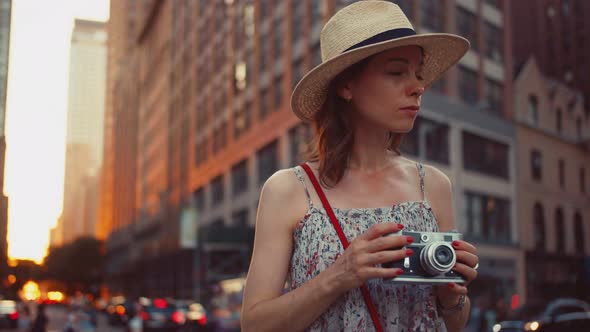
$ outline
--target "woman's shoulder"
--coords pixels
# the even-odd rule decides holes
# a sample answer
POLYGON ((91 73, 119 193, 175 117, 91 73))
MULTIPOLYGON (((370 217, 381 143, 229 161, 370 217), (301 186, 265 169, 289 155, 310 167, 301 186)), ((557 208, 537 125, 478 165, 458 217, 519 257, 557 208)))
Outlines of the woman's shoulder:
POLYGON ((262 188, 259 209, 265 211, 265 215, 270 215, 278 217, 285 220, 291 228, 295 227, 297 222, 304 216, 309 207, 303 185, 297 177, 293 167, 276 171, 273 175, 269 177, 262 188))
POLYGON ((440 186, 450 186, 451 182, 448 175, 437 167, 433 165, 414 160, 406 157, 404 157, 404 162, 406 163, 406 167, 410 168, 413 167, 418 167, 418 169, 422 168, 425 179, 428 185, 437 187, 440 186))

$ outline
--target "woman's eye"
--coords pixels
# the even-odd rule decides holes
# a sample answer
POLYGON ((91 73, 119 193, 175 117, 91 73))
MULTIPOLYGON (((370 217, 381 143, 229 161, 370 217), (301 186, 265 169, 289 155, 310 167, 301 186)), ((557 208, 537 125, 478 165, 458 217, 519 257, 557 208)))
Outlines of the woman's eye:
POLYGON ((402 72, 389 72, 390 75, 397 76, 401 76, 402 74, 402 72))

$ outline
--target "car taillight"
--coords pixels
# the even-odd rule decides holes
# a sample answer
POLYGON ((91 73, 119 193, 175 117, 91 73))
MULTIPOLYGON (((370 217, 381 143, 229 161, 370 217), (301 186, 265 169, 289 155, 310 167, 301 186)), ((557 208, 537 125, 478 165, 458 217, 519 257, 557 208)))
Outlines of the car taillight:
POLYGON ((197 321, 201 326, 205 326, 207 323, 207 319, 206 315, 202 315, 197 321))
POLYGON ((179 324, 183 324, 185 321, 185 316, 183 312, 179 311, 175 311, 172 315, 172 319, 175 323, 179 324))
POLYGON ((19 318, 19 314, 18 312, 14 312, 10 314, 9 317, 12 320, 17 320, 19 318))

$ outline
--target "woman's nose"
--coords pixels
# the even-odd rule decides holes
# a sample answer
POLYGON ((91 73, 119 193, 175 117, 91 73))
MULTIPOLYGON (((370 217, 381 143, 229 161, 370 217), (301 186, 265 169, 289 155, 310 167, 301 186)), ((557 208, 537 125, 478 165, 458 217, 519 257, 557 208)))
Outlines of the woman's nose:
POLYGON ((424 93, 425 89, 424 85, 421 81, 416 78, 416 79, 411 80, 413 81, 409 84, 407 91, 408 95, 413 96, 419 97, 424 93))

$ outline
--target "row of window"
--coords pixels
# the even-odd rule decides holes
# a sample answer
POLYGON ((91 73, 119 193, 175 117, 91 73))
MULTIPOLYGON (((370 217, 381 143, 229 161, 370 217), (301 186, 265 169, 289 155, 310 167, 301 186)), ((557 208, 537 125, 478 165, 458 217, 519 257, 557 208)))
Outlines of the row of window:
MULTIPOLYGON (((543 206, 539 203, 535 203, 533 210, 533 221, 534 243, 535 249, 543 251, 547 250, 546 241, 546 225, 543 206)), ((556 242, 556 251, 561 253, 565 251, 565 229, 563 208, 557 207, 554 214, 554 227, 556 242)), ((574 228, 573 231, 574 244, 575 252, 583 255, 585 246, 584 242, 585 232, 581 212, 575 212, 573 219, 574 228)))
MULTIPOLYGON (((534 126, 539 126, 539 115, 538 104, 539 104, 537 96, 531 94, 528 99, 527 115, 530 123, 534 126)), ((555 129, 558 134, 561 134, 563 131, 563 112, 561 108, 557 108, 555 112, 555 129)), ((575 121, 576 131, 576 135, 577 139, 582 139, 582 119, 579 115, 575 121)), ((574 103, 570 103, 569 107, 568 112, 572 112, 575 105, 574 103)))
MULTIPOLYGON (((530 155, 530 159, 531 175, 533 180, 538 181, 542 181, 543 169, 543 159, 542 152, 536 149, 532 149, 530 155)), ((558 159, 558 180, 560 188, 565 189, 566 181, 566 168, 564 159, 558 159)), ((578 175, 579 181, 579 189, 580 193, 586 193, 585 167, 580 167, 578 175)))
MULTIPOLYGON (((463 167, 468 170, 506 179, 509 178, 509 146, 505 144, 465 131, 462 132, 463 167)), ((448 165, 449 161, 449 125, 420 117, 418 117, 415 122, 412 131, 405 135, 402 142, 402 152, 422 158, 426 160, 448 165)))
MULTIPOLYGON (((279 169, 278 146, 278 141, 274 140, 256 152, 257 166, 257 184, 262 185, 273 173, 279 169)), ((231 190, 234 197, 248 190, 249 186, 247 160, 243 160, 235 164, 231 169, 231 190)), ((210 184, 211 206, 214 207, 222 203, 225 198, 224 174, 222 174, 211 180, 210 184)), ((202 187, 193 193, 197 209, 203 209, 205 206, 205 193, 202 187)))

